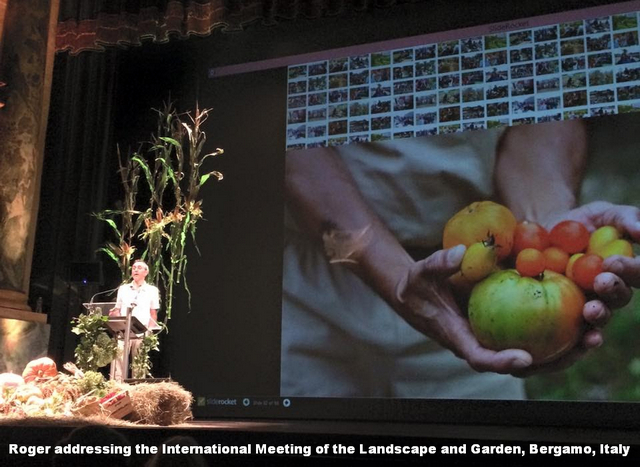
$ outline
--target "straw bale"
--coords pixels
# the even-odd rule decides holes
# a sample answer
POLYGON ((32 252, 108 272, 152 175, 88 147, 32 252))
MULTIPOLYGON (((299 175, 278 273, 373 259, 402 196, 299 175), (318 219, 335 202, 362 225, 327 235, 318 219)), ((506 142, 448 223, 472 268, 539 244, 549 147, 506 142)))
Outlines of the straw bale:
POLYGON ((72 417, 59 415, 57 416, 23 416, 11 414, 0 416, 0 426, 31 426, 35 427, 68 426, 74 427, 92 425, 107 425, 129 427, 137 425, 134 423, 124 420, 99 415, 87 417, 77 416, 72 417))
POLYGON ((192 418, 191 405, 193 401, 193 395, 176 382, 159 382, 155 383, 141 383, 129 386, 129 392, 134 411, 128 418, 132 421, 147 424, 166 426, 181 424, 192 418))
MULTIPOLYGON (((77 413, 73 416, 61 413, 57 414, 47 414, 33 413, 29 415, 19 406, 13 410, 0 410, 0 425, 20 425, 33 426, 70 425, 74 426, 88 424, 121 425, 127 426, 140 425, 156 425, 163 426, 180 425, 193 418, 191 407, 193 400, 193 395, 177 383, 172 381, 163 382, 131 384, 111 382, 111 391, 128 392, 133 410, 126 420, 118 420, 105 411, 84 415, 77 413)), ((54 378, 40 385, 43 391, 49 394, 57 393, 61 395, 64 401, 69 401, 75 409, 84 405, 82 401, 88 397, 92 400, 96 397, 85 395, 78 397, 79 393, 77 385, 69 378, 54 378)), ((10 407, 5 403, 5 409, 10 407)))

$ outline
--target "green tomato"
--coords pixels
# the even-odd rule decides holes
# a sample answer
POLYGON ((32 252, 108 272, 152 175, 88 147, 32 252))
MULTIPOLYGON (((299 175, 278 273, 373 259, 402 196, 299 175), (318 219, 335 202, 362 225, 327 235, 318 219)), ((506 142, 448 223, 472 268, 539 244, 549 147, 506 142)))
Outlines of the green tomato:
POLYGON ((564 276, 548 270, 544 271, 541 279, 524 277, 514 270, 504 270, 493 273, 474 287, 469 300, 469 319, 471 327, 478 341, 485 347, 496 351, 508 349, 523 349, 532 355, 534 364, 544 363, 556 359, 576 345, 584 327, 582 314, 585 301, 584 293, 569 279, 564 276))

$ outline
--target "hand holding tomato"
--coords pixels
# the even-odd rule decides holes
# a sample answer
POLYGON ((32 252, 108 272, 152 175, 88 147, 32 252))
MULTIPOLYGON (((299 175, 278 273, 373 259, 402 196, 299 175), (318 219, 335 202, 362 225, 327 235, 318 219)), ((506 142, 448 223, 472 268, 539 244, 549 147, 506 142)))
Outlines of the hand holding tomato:
MULTIPOLYGON (((615 255, 606 259, 602 264, 603 273, 596 276, 593 288, 601 300, 601 306, 606 314, 610 313, 608 307, 619 308, 625 305, 630 301, 632 294, 631 287, 640 287, 640 257, 628 258, 623 256, 615 255)), ((553 219, 548 224, 549 229, 563 220, 572 220, 580 222, 591 232, 603 226, 612 226, 630 237, 633 242, 640 243, 640 209, 633 206, 616 205, 607 202, 599 201, 584 205, 570 211, 560 218, 553 219)))
MULTIPOLYGON (((623 307, 630 301, 632 294, 631 287, 640 287, 640 257, 633 258, 617 255, 604 259, 601 266, 604 272, 597 275, 593 281, 593 290, 598 297, 585 303, 583 310, 583 317, 587 327, 579 344, 561 358, 551 363, 540 365, 534 365, 516 374, 520 376, 527 376, 536 373, 561 370, 570 366, 582 357, 590 349, 598 347, 604 343, 601 328, 609 321, 613 309, 623 307)), ((551 220, 546 227, 550 229, 563 220, 573 220, 581 223, 591 232, 603 226, 613 226, 630 237, 636 243, 640 242, 640 209, 632 206, 613 205, 607 202, 594 202, 572 210, 562 217, 551 220)), ((573 260, 577 263, 579 257, 573 260)))
POLYGON ((495 351, 482 347, 471 330, 468 320, 461 312, 451 292, 450 286, 447 282, 448 278, 460 270, 461 263, 466 250, 464 246, 460 245, 451 249, 439 251, 423 260, 415 262, 410 268, 404 278, 396 287, 396 303, 392 305, 400 315, 415 329, 432 338, 459 357, 467 361, 472 368, 480 372, 489 371, 504 374, 513 374, 531 365, 532 357, 528 352, 520 349, 511 349, 495 351))
MULTIPOLYGON (((632 244, 620 237, 624 235, 636 240, 640 237, 640 210, 630 206, 617 206, 599 201, 568 212, 565 216, 555 219, 548 231, 537 223, 520 222, 514 229, 513 257, 517 271, 501 271, 479 281, 471 294, 469 305, 469 317, 474 335, 481 344, 497 351, 513 352, 515 347, 528 351, 533 362, 522 370, 512 369, 511 373, 523 376, 548 370, 554 371, 571 365, 588 350, 603 344, 601 329, 611 316, 611 308, 624 306, 632 296, 630 287, 640 280, 640 267, 629 248, 632 244), (603 269, 602 251, 584 254, 588 249, 596 248, 610 251, 615 259, 607 260, 615 268, 621 268, 628 277, 622 278, 603 269), (580 289, 598 294, 598 299, 587 302, 580 289), (563 291, 562 299, 554 300, 554 287, 563 291), (539 293, 545 300, 528 299, 531 293, 539 293), (511 289, 507 288, 507 277, 510 273, 514 278, 511 289), (569 290, 582 300, 569 300, 569 290), (568 269, 572 277, 568 280, 564 276, 568 269), (572 306, 564 303, 565 298, 571 302, 572 306), (570 255, 574 255, 569 268, 570 255), (606 228, 598 229, 604 223, 606 228)), ((494 219, 472 207, 483 204, 476 202, 453 217, 445 229, 444 241, 454 239, 462 243, 459 231, 464 227, 475 237, 494 233, 494 219)), ((470 239, 465 245, 470 248, 481 244, 472 244, 470 239)))

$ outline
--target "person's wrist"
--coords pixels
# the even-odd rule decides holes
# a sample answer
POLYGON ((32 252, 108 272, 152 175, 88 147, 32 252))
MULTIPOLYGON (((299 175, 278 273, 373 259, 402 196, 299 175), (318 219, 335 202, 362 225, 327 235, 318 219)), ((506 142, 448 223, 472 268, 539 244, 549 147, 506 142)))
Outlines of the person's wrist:
POLYGON ((391 244, 387 243, 384 239, 374 238, 362 251, 359 257, 359 265, 361 269, 363 278, 372 286, 393 309, 408 311, 410 307, 407 301, 406 291, 408 286, 409 274, 415 262, 401 246, 395 242, 391 244))
POLYGON ((394 290, 392 307, 397 311, 400 316, 406 318, 414 313, 415 303, 415 297, 413 297, 408 293, 409 275, 409 269, 407 272, 397 283, 394 290))

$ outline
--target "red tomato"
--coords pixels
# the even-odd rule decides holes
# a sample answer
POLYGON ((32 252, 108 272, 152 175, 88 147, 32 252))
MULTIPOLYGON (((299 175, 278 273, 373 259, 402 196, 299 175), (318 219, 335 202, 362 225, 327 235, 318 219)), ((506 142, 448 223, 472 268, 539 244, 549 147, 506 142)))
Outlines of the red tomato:
POLYGON ((546 268, 560 274, 564 274, 569 260, 569 256, 566 252, 561 249, 557 247, 550 247, 545 249, 543 253, 546 263, 546 268))
POLYGON ((546 263, 545 258, 542 252, 533 248, 526 248, 519 253, 516 259, 516 270, 524 277, 535 277, 541 274, 545 269, 545 265, 546 263))
POLYGON ((516 256, 523 250, 527 248, 532 248, 541 251, 543 251, 550 246, 548 232, 540 225, 534 222, 524 221, 518 224, 517 224, 514 235, 514 243, 512 251, 513 255, 516 256))
POLYGON ((569 254, 572 254, 584 251, 587 247, 589 243, 590 233, 584 225, 576 221, 567 220, 559 223, 550 230, 549 237, 551 245, 559 248, 569 254))
POLYGON ((573 277, 574 282, 583 289, 587 291, 592 291, 595 277, 603 271, 602 265, 603 260, 600 256, 593 254, 586 254, 583 256, 578 258, 575 262, 572 269, 573 277))

